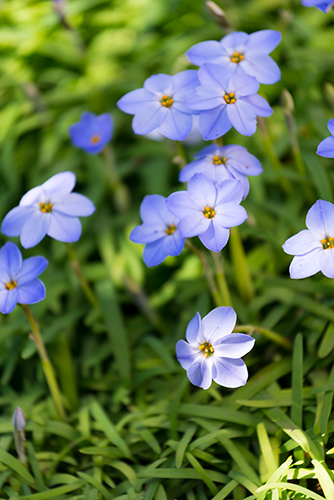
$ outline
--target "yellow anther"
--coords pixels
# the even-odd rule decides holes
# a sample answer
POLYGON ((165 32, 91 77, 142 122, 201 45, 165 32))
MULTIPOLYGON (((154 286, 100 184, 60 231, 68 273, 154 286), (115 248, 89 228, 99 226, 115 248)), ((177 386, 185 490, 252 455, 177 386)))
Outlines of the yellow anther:
POLYGON ((333 249, 334 247, 334 237, 327 237, 325 238, 320 240, 323 246, 323 249, 333 249))
POLYGON ((17 282, 15 281, 10 281, 12 282, 8 282, 6 285, 6 287, 8 290, 12 290, 16 288, 17 286, 17 282))
POLYGON ((40 210, 44 213, 48 213, 52 212, 52 203, 44 203, 40 202, 39 204, 40 206, 40 210))
POLYGON ((211 343, 205 342, 199 346, 199 350, 201 350, 202 351, 205 358, 212 355, 214 352, 214 350, 211 343))
POLYGON ((236 100, 235 99, 231 99, 230 103, 232 104, 236 102, 236 100))
POLYGON ((214 209, 209 207, 210 206, 206 206, 204 210, 203 211, 204 216, 209 219, 212 219, 215 215, 216 213, 214 209))
POLYGON ((101 138, 100 135, 96 134, 94 134, 91 138, 90 140, 91 144, 95 144, 99 143, 101 138))
POLYGON ((237 63, 237 62, 236 58, 232 57, 231 60, 233 63, 237 63))
POLYGON ((163 95, 161 102, 161 104, 165 107, 170 108, 172 105, 174 101, 172 98, 167 96, 168 95, 163 95))
POLYGON ((238 52, 234 52, 233 56, 229 58, 231 59, 230 60, 234 63, 240 63, 244 58, 244 56, 238 52))
POLYGON ((224 95, 224 99, 227 104, 232 104, 236 102, 236 99, 233 97, 235 96, 234 92, 232 92, 228 94, 227 93, 224 95))
POLYGON ((322 239, 321 242, 323 244, 327 243, 326 242, 326 239, 322 239))
POLYGON ((221 158, 217 155, 216 154, 213 158, 213 164, 216 165, 222 165, 220 164, 224 163, 224 159, 226 162, 226 159, 222 158, 221 158))
POLYGON ((238 52, 234 52, 234 56, 237 57, 239 57, 239 53, 238 52))
POLYGON ((229 98, 234 97, 234 92, 232 92, 228 95, 231 97, 229 98))
POLYGON ((174 224, 171 224, 171 225, 167 227, 166 231, 167 235, 170 235, 174 234, 177 228, 174 224))

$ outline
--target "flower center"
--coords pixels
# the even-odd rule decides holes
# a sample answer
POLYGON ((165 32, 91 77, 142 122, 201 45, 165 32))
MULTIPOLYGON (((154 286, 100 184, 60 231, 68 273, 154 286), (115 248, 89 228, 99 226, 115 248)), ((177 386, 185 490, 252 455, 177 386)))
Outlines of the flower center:
POLYGON ((174 101, 172 98, 173 97, 168 97, 167 95, 163 95, 161 102, 162 106, 169 108, 171 107, 174 101))
POLYGON ((199 346, 199 348, 202 352, 203 353, 205 358, 210 357, 214 352, 214 350, 211 343, 205 342, 203 344, 199 346))
POLYGON ((214 208, 210 208, 208 205, 204 210, 203 213, 206 218, 211 219, 215 216, 216 212, 215 212, 214 208))
POLYGON ((217 156, 219 155, 217 155, 213 157, 213 163, 214 165, 218 165, 225 164, 227 159, 226 157, 222 157, 224 158, 217 156))
POLYGON ((173 224, 171 224, 171 225, 167 227, 166 231, 167 235, 170 235, 174 234, 177 229, 177 227, 173 224))
POLYGON ((321 240, 321 242, 323 246, 324 249, 329 249, 334 248, 334 237, 326 237, 326 238, 321 240))
POLYGON ((8 290, 12 290, 16 288, 17 286, 17 282, 15 281, 11 281, 6 284, 6 287, 8 290))
POLYGON ((224 95, 224 99, 227 105, 228 104, 232 104, 236 102, 236 99, 234 97, 234 92, 232 92, 228 94, 227 93, 224 95))
POLYGON ((44 213, 48 213, 52 212, 52 203, 44 203, 40 202, 39 204, 40 206, 40 210, 44 213))
POLYGON ((244 58, 244 55, 243 55, 238 52, 234 52, 233 56, 230 58, 233 63, 237 63, 237 64, 241 62, 244 58))
POLYGON ((101 138, 100 139, 100 135, 96 134, 95 134, 91 137, 90 141, 92 144, 96 144, 99 143, 101 138))

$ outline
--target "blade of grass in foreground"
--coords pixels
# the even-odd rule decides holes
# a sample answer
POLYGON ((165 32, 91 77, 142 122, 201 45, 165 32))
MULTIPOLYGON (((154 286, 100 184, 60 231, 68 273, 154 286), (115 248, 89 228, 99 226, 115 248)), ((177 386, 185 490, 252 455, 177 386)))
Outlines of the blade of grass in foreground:
POLYGON ((330 476, 327 467, 325 467, 322 463, 317 460, 313 459, 312 463, 314 466, 318 480, 322 489, 326 499, 329 500, 334 500, 334 494, 333 477, 330 476))
POLYGON ((296 337, 294 345, 293 355, 292 370, 292 398, 291 415, 291 419, 298 427, 302 428, 302 403, 303 397, 302 393, 303 387, 303 336, 299 333, 296 337))

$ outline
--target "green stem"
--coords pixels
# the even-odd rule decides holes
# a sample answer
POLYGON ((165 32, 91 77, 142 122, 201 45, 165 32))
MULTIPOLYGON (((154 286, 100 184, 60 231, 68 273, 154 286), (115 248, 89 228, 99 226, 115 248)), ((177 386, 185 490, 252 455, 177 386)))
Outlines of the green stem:
POLYGON ((66 417, 62 402, 62 398, 52 365, 49 359, 38 325, 36 320, 32 314, 29 308, 26 304, 20 304, 28 320, 32 330, 32 337, 34 341, 41 360, 43 370, 55 405, 58 415, 61 420, 65 420, 66 417))
POLYGON ((177 155, 176 162, 179 166, 180 170, 184 168, 184 166, 188 163, 184 147, 182 141, 176 141, 177 147, 177 155))
POLYGON ((94 293, 88 283, 81 269, 80 265, 74 252, 73 248, 70 243, 65 243, 69 256, 71 262, 71 266, 78 278, 84 293, 86 297, 93 307, 98 307, 98 302, 96 297, 94 293))
POLYGON ((126 185, 121 180, 118 172, 116 167, 116 163, 112 148, 108 145, 103 149, 102 154, 104 158, 106 166, 106 171, 109 179, 110 187, 112 193, 114 197, 114 201, 116 208, 119 212, 124 213, 128 211, 130 203, 130 197, 128 189, 126 185))
POLYGON ((237 227, 230 228, 230 235, 231 257, 236 279, 236 284, 240 295, 247 303, 253 298, 254 294, 254 289, 250 274, 247 263, 244 249, 240 235, 237 227))
POLYGON ((215 304, 218 307, 222 305, 221 300, 220 294, 216 285, 212 271, 209 263, 204 252, 199 251, 187 238, 186 240, 186 246, 200 259, 202 263, 205 276, 209 286, 209 288, 215 304))
POLYGON ((218 286, 224 306, 232 306, 232 302, 227 281, 225 275, 222 263, 221 254, 215 252, 211 252, 216 272, 216 277, 218 286))
POLYGON ((292 345, 290 341, 279 334, 268 329, 252 325, 239 325, 234 328, 233 332, 239 332, 241 331, 247 333, 258 333, 263 335, 272 341, 282 346, 291 351, 292 349, 292 345))

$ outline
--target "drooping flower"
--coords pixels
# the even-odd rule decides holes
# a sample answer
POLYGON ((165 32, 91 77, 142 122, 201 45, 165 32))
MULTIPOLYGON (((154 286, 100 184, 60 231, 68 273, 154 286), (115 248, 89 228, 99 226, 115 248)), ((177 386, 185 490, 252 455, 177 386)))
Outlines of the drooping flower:
POLYGON ((144 88, 138 89, 128 93, 117 102, 117 106, 126 113, 134 115, 132 126, 135 133, 141 135, 147 134, 157 129, 166 137, 173 140, 184 140, 192 129, 192 115, 196 113, 188 108, 185 104, 185 96, 199 84, 196 70, 187 70, 172 76, 165 74, 154 75, 148 78, 144 83, 144 88))
POLYGON ((14 413, 13 418, 13 425, 16 432, 19 432, 23 430, 26 424, 25 418, 23 412, 20 407, 17 407, 14 413))
POLYGON ((334 278, 334 205, 328 201, 319 200, 309 209, 306 219, 307 230, 303 230, 288 239, 283 245, 283 250, 290 255, 295 255, 290 265, 290 277, 293 279, 299 279, 308 277, 313 275, 320 271, 327 277, 334 278))
POLYGON ((235 179, 241 182, 243 186, 243 200, 249 192, 249 183, 247 175, 255 176, 260 174, 263 169, 258 159, 247 151, 243 146, 236 145, 220 146, 214 144, 204 148, 200 152, 195 155, 195 160, 184 167, 180 172, 179 179, 182 182, 188 182, 193 175, 200 172, 214 182, 217 183, 230 179, 235 179))
POLYGON ((133 229, 130 235, 130 240, 136 243, 146 244, 143 254, 143 260, 148 267, 159 265, 167 256, 176 256, 180 254, 185 244, 185 238, 181 237, 179 229, 179 219, 169 212, 166 206, 164 197, 159 195, 149 195, 144 198, 140 208, 140 212, 143 224, 138 226, 133 229))
POLYGON ((317 149, 317 154, 321 156, 330 158, 334 158, 334 119, 330 119, 328 123, 328 127, 330 134, 331 132, 331 137, 329 137, 323 140, 319 145, 317 149))
POLYGON ((222 136, 233 127, 240 133, 247 136, 251 135, 256 131, 257 123, 256 116, 270 116, 273 111, 265 99, 258 95, 259 85, 258 81, 249 75, 232 73, 232 74, 220 65, 211 63, 205 63, 198 71, 198 75, 201 85, 189 94, 185 102, 189 108, 200 111, 199 125, 202 135, 205 140, 212 140, 222 136))
POLYGON ((82 114, 79 122, 72 124, 69 128, 69 134, 74 146, 83 150, 92 155, 100 153, 108 142, 111 140, 113 129, 113 122, 112 117, 109 113, 105 113, 98 116, 91 112, 85 111, 82 114))
POLYGON ((45 288, 43 283, 37 278, 45 269, 48 263, 44 257, 32 257, 22 261, 22 256, 17 246, 11 242, 7 242, 0 250, 0 312, 7 314, 13 311, 17 303, 26 304, 33 304, 45 299, 45 288))
POLYGON ((236 312, 230 307, 217 307, 201 320, 199 312, 189 323, 186 332, 187 342, 180 340, 176 346, 176 356, 182 367, 187 370, 187 375, 191 383, 204 389, 208 389, 211 385, 213 379, 216 383, 225 387, 234 388, 245 385, 248 377, 247 367, 241 358, 251 350, 254 344, 255 340, 246 334, 232 333, 236 322, 236 312))
POLYGON ((46 234, 55 239, 65 242, 73 242, 79 240, 81 233, 81 224, 78 218, 79 216, 83 217, 91 215, 95 210, 94 204, 86 197, 80 194, 71 192, 75 186, 76 180, 75 174, 71 172, 62 172, 53 176, 43 184, 32 189, 25 194, 20 201, 19 205, 11 210, 5 217, 1 226, 1 232, 7 236, 21 236, 21 243, 24 248, 30 248, 36 245, 43 239, 46 234))
POLYGON ((249 35, 243 32, 234 32, 227 35, 218 42, 213 40, 198 43, 188 50, 187 55, 188 59, 194 64, 200 66, 207 62, 211 62, 222 65, 231 72, 242 73, 246 73, 256 78, 259 83, 268 84, 273 84, 279 81, 281 77, 280 69, 276 63, 268 54, 274 50, 281 41, 281 32, 270 30, 262 30, 249 35))
POLYGON ((330 9, 334 7, 334 3, 333 0, 302 0, 302 5, 306 7, 316 7, 321 11, 326 13, 330 11, 330 9))
POLYGON ((222 248, 226 245, 229 237, 229 228, 242 224, 247 218, 247 213, 245 209, 238 204, 242 201, 243 187, 239 181, 235 180, 227 180, 216 184, 212 181, 202 174, 195 174, 189 181, 186 191, 180 191, 172 194, 167 198, 166 203, 168 210, 173 214, 180 219, 179 228, 181 237, 185 238, 189 237, 198 236, 206 248, 215 252, 220 252, 222 248))

